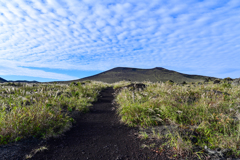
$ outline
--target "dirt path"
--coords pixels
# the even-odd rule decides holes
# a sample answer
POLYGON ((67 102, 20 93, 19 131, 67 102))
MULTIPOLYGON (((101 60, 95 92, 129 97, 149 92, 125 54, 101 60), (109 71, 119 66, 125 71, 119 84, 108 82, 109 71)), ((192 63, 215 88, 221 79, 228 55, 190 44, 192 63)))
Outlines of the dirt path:
POLYGON ((139 131, 137 128, 131 128, 119 123, 119 119, 116 114, 115 108, 112 102, 114 98, 112 93, 114 92, 113 88, 107 88, 101 92, 98 102, 95 102, 91 108, 90 112, 85 114, 80 115, 76 118, 76 122, 77 122, 71 130, 65 133, 65 136, 55 139, 51 139, 45 144, 49 149, 42 152, 36 154, 32 159, 37 160, 83 160, 87 159, 96 160, 118 160, 122 159, 127 160, 127 159, 131 160, 136 159, 136 160, 155 159, 167 159, 147 149, 141 149, 141 143, 139 139, 133 134, 139 131))

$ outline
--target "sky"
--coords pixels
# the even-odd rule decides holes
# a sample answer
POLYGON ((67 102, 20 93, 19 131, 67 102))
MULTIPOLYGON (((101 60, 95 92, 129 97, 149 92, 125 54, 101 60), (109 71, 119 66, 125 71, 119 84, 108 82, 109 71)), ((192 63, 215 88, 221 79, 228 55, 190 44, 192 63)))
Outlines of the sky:
POLYGON ((42 82, 58 80, 63 81, 77 79, 92 75, 117 67, 128 67, 148 69, 158 67, 162 67, 183 73, 210 76, 221 78, 229 77, 234 78, 240 78, 240 0, 128 0, 0 0, 0 77, 9 80, 36 80, 42 82))

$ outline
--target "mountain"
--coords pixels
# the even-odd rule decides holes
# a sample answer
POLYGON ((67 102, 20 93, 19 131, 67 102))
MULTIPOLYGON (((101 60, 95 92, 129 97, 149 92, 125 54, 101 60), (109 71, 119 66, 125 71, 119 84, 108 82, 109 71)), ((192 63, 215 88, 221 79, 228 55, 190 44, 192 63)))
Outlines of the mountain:
POLYGON ((0 83, 7 82, 18 82, 31 83, 40 83, 37 81, 32 81, 22 80, 18 80, 14 81, 10 80, 8 81, 0 77, 0 83))
POLYGON ((0 83, 6 82, 8 81, 0 77, 0 83))
POLYGON ((124 80, 128 81, 128 80, 141 82, 144 81, 148 81, 155 82, 160 81, 164 82, 168 80, 172 80, 175 82, 180 83, 184 81, 189 82, 196 82, 203 81, 207 78, 209 78, 213 80, 217 78, 212 77, 196 75, 191 75, 185 74, 170 70, 160 67, 158 67, 151 69, 128 68, 126 68, 128 67, 119 67, 91 76, 76 80, 68 82, 92 80, 105 82, 110 83, 112 83, 124 80))
POLYGON ((17 82, 30 83, 40 83, 37 81, 33 81, 21 80, 17 80, 15 81, 7 81, 10 82, 17 82))

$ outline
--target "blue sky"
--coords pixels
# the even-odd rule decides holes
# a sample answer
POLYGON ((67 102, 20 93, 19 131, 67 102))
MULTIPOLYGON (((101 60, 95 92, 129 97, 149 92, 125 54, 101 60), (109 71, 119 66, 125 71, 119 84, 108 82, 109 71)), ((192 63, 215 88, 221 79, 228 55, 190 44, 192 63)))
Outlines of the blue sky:
POLYGON ((19 79, 44 81, 63 80, 69 80, 76 79, 92 75, 116 67, 127 67, 146 68, 162 67, 184 73, 211 76, 222 78, 229 77, 236 78, 240 78, 240 0, 234 0, 143 0, 30 0, 0 0, 0 77, 10 80, 15 80, 19 79))

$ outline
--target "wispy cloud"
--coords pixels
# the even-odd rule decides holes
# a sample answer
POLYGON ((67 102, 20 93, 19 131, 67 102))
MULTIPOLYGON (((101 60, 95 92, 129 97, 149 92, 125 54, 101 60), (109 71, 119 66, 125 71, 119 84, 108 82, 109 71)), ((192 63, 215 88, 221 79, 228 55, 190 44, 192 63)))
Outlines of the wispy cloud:
POLYGON ((69 80, 78 79, 78 77, 65 75, 66 74, 62 74, 51 72, 47 72, 42 70, 36 69, 30 69, 22 67, 20 67, 16 66, 13 62, 9 61, 8 63, 0 63, 0 75, 11 75, 22 76, 37 77, 41 77, 51 79, 65 80, 69 80))
POLYGON ((195 74, 201 74, 222 77, 228 74, 221 72, 227 70, 232 77, 239 77, 240 41, 240 0, 224 0, 220 1, 210 0, 199 1, 195 0, 178 1, 174 0, 165 1, 161 0, 131 0, 127 1, 123 0, 85 0, 81 1, 77 0, 7 0, 0 0, 0 68, 0 75, 28 75, 45 78, 63 79, 62 80, 77 78, 63 74, 46 72, 43 68, 61 69, 72 70, 70 69, 87 70, 104 70, 119 66, 149 68, 158 66, 163 67, 167 67, 184 72, 184 68, 191 68, 195 74), (39 70, 28 69, 27 67, 37 67, 39 70), (231 72, 232 69, 236 71, 231 72))

